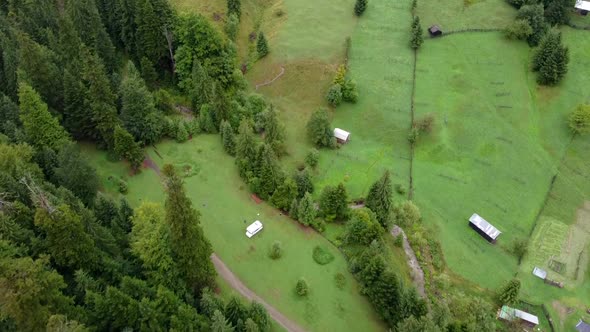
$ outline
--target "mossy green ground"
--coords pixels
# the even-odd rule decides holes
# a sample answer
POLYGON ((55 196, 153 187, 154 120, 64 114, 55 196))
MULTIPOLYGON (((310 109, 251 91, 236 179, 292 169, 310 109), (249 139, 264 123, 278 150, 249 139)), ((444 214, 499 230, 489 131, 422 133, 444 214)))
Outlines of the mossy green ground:
MULTIPOLYGON (((156 145, 160 158, 151 147, 147 150, 149 155, 161 168, 166 163, 192 167, 192 176, 185 178, 185 188, 194 205, 201 213, 201 224, 216 253, 246 285, 283 313, 307 329, 315 331, 338 330, 373 331, 383 329, 366 299, 360 295, 357 284, 347 270, 347 263, 335 247, 323 237, 310 229, 304 229, 296 222, 282 215, 275 209, 265 204, 255 204, 237 174, 233 159, 223 152, 219 137, 215 135, 203 135, 183 144, 168 142, 156 145), (334 260, 327 265, 319 265, 313 259, 313 248, 319 245, 334 255, 334 260), (305 277, 310 287, 310 295, 304 299, 298 297, 293 290, 299 277, 305 277), (263 221, 265 229, 250 240, 245 235, 245 228, 256 219, 263 221), (282 258, 274 261, 268 257, 268 251, 275 240, 282 241, 284 252, 282 258), (333 277, 338 273, 343 273, 347 278, 346 287, 342 290, 337 287, 333 277)), ((159 178, 153 170, 145 169, 138 175, 128 178, 126 164, 109 162, 105 153, 86 146, 84 150, 98 170, 105 190, 114 195, 116 188, 110 184, 109 176, 126 178, 129 185, 128 199, 135 207, 143 201, 163 202, 164 194, 159 178)))

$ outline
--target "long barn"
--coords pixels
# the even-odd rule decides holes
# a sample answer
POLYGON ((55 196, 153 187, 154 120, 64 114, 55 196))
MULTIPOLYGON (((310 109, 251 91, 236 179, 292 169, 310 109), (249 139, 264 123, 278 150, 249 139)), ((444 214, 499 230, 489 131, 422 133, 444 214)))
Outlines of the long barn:
POLYGON ((488 222, 480 216, 478 214, 474 213, 469 219, 471 227, 479 233, 484 238, 491 243, 495 243, 501 232, 488 222))

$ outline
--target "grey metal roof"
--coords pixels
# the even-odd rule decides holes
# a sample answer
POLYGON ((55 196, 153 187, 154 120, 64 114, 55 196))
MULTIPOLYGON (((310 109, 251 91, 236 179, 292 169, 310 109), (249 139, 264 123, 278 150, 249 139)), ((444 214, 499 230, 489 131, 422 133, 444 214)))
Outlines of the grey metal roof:
POLYGON ((491 239, 496 240, 497 238, 501 233, 501 232, 488 222, 480 216, 478 214, 474 213, 469 219, 470 223, 474 224, 476 226, 490 237, 491 239))
POLYGON ((590 332, 590 325, 581 320, 580 320, 576 326, 576 329, 580 332, 590 332))

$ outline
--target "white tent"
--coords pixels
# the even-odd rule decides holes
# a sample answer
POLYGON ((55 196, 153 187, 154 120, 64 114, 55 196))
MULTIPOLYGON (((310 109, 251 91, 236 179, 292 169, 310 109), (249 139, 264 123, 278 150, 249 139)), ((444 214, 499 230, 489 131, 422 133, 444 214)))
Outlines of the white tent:
POLYGON ((261 222, 257 220, 256 221, 247 227, 246 235, 249 239, 263 229, 263 226, 261 222))
POLYGON ((334 135, 337 140, 342 143, 344 143, 348 141, 350 136, 350 133, 344 130, 339 128, 335 128, 334 131, 334 135))
POLYGON ((575 8, 582 11, 590 11, 590 1, 578 0, 577 0, 575 4, 575 8))

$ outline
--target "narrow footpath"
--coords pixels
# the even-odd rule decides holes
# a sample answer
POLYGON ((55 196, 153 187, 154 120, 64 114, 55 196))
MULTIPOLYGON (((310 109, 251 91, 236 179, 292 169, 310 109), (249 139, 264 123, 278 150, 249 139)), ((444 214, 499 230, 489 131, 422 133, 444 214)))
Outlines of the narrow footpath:
POLYGON ((419 294, 423 297, 425 297, 425 282, 423 270, 420 266, 416 256, 407 239, 405 232, 399 226, 394 226, 391 231, 391 234, 394 238, 401 234, 403 238, 403 248, 405 253, 406 253, 408 265, 410 267, 413 280, 419 294))
POLYGON ((218 273, 232 288, 251 301, 255 301, 263 305, 266 309, 271 317, 285 329, 290 332, 305 332, 305 330, 285 316, 275 308, 269 304, 242 283, 216 254, 212 254, 211 259, 218 273))

